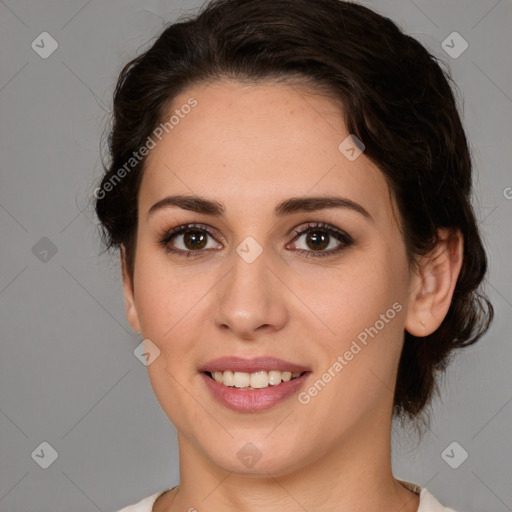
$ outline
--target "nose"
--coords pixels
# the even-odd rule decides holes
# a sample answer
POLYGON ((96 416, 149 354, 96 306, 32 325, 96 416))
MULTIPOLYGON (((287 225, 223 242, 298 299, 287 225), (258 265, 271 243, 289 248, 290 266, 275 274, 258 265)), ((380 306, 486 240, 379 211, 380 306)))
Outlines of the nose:
POLYGON ((270 334, 280 331, 288 320, 289 313, 286 303, 287 288, 279 278, 277 272, 269 267, 270 259, 264 250, 255 260, 249 263, 235 251, 230 259, 231 269, 215 290, 213 316, 215 324, 220 330, 229 331, 237 338, 247 340, 255 340, 264 333, 270 334))

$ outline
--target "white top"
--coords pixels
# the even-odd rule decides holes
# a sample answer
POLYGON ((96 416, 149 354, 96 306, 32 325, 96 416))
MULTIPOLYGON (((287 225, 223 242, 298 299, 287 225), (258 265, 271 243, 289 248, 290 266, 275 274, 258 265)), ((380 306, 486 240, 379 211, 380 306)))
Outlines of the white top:
MULTIPOLYGON (((402 484, 410 490, 419 495, 420 503, 417 512, 456 512, 454 509, 443 507, 435 497, 427 491, 427 489, 415 484, 398 479, 402 484)), ((153 505, 159 496, 172 489, 172 488, 160 491, 132 505, 126 507, 116 512, 152 512, 153 505)))

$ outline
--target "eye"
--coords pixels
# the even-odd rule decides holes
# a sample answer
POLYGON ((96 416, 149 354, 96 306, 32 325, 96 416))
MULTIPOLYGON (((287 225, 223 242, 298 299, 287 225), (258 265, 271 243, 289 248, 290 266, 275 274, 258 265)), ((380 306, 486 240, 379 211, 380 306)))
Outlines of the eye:
MULTIPOLYGON (((328 256, 339 252, 353 243, 353 239, 346 233, 334 227, 324 223, 310 223, 304 228, 294 230, 293 249, 307 257, 317 257, 328 256), (306 248, 295 247, 302 236, 305 240, 306 248)), ((166 252, 185 257, 197 256, 209 249, 221 249, 223 245, 216 241, 216 233, 206 225, 194 224, 187 224, 167 231, 160 235, 158 242, 160 246, 164 248, 166 252), (212 238, 212 243, 207 239, 212 238)))
MULTIPOLYGON (((298 229, 293 232, 296 235, 295 240, 305 237, 304 241, 306 248, 295 248, 302 253, 307 257, 319 257, 328 256, 339 252, 353 243, 353 239, 346 233, 327 224, 321 223, 311 223, 304 229, 298 229)), ((298 243, 294 241, 294 246, 298 243)))
POLYGON ((203 249, 213 249, 218 248, 219 243, 212 243, 208 247, 208 238, 214 238, 214 234, 210 228, 206 226, 195 224, 187 224, 189 225, 180 226, 164 233, 159 239, 159 244, 169 253, 173 253, 178 255, 187 257, 192 256, 192 253, 197 253, 204 252, 203 249), (178 241, 172 242, 174 238, 178 241))

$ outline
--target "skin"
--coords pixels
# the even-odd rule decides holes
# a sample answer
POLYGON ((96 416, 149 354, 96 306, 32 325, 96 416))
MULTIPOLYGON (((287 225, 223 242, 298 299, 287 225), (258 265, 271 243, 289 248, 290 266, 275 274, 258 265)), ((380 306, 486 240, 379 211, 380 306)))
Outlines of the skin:
MULTIPOLYGON (((194 97, 199 104, 150 151, 140 189, 136 253, 133 279, 122 265, 127 317, 132 327, 157 346, 161 354, 147 368, 152 387, 163 410, 177 429, 180 458, 180 487, 156 501, 155 511, 207 510, 211 512, 230 510, 258 511, 297 510, 351 512, 370 510, 412 512, 418 509, 419 498, 392 477, 390 443, 393 393, 405 329, 419 337, 437 330, 448 310, 462 261, 462 239, 459 232, 439 231, 443 238, 429 258, 423 258, 418 272, 409 269, 399 227, 399 217, 381 171, 363 154, 351 163, 337 147, 349 135, 335 102, 304 86, 263 82, 251 85, 226 80, 192 87, 174 100, 170 112, 194 97), (310 367, 309 387, 348 349, 359 333, 371 326, 397 301, 403 309, 305 406, 295 396, 265 411, 247 414, 225 408, 211 397, 198 370, 208 360, 222 356, 274 356, 310 367), (158 243, 161 232, 192 222, 210 226, 218 236, 210 237, 201 254, 186 258, 165 251, 158 243), (354 210, 334 208, 275 217, 274 205, 287 198, 336 194, 363 205, 373 218, 372 222, 354 210), (313 221, 326 223, 349 234, 355 243, 325 257, 306 257, 300 250, 319 253, 306 234, 296 237, 291 230, 313 221), (170 194, 198 195, 222 203, 226 210, 222 218, 177 208, 163 208, 148 216, 149 207, 170 194), (250 265, 235 250, 250 235, 264 250, 250 265), (245 467, 236 454, 250 441, 262 455, 252 468, 245 467)), ((191 250, 195 247, 180 234, 172 240, 174 247, 191 250)), ((326 251, 337 248, 340 242, 332 236, 326 251)))

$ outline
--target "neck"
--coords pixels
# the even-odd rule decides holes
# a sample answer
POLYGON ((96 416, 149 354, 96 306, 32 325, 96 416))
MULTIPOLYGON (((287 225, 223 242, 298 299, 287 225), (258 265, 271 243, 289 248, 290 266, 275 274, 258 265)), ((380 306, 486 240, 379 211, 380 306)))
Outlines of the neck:
POLYGON ((326 512, 361 512, 369 510, 378 510, 382 512, 417 512, 420 498, 400 484, 392 475, 390 441, 391 417, 385 426, 376 424, 374 416, 368 422, 370 428, 366 429, 359 424, 349 433, 344 433, 343 440, 336 443, 337 449, 318 455, 308 464, 298 463, 296 469, 276 471, 252 472, 249 476, 222 469, 216 465, 183 436, 178 434, 180 458, 180 488, 165 495, 155 512, 193 511, 206 509, 210 512, 219 512, 227 510, 243 510, 249 512, 273 511, 312 510, 326 512))

